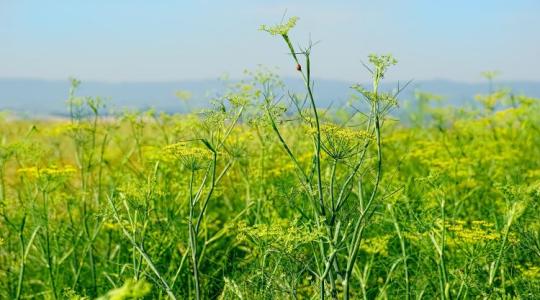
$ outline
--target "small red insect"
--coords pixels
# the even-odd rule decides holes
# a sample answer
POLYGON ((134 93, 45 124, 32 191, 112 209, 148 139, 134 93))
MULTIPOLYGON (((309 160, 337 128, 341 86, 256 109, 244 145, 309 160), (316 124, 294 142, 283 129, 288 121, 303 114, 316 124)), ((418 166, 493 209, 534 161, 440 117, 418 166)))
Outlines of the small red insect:
POLYGON ((301 65, 299 64, 297 64, 296 69, 297 71, 301 71, 302 69, 301 65))

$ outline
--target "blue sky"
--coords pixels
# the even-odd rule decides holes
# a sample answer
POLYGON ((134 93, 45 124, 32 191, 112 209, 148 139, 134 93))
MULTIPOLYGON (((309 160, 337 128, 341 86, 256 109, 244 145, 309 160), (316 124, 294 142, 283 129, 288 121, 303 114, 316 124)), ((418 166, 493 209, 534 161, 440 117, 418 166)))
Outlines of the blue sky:
POLYGON ((294 76, 295 72, 281 40, 258 31, 259 25, 279 22, 284 12, 301 17, 298 26, 290 33, 296 44, 306 44, 309 39, 320 42, 313 50, 313 71, 318 78, 364 81, 369 78, 361 63, 369 53, 392 53, 400 62, 390 73, 389 79, 447 79, 463 81, 481 81, 480 72, 488 70, 499 70, 501 80, 540 80, 540 0, 470 0, 436 1, 430 0, 384 1, 256 1, 167 1, 109 0, 75 1, 60 0, 50 1, 0 0, 0 77, 22 77, 52 79, 65 79, 71 75, 86 80, 121 81, 165 81, 212 78, 227 74, 234 78, 240 77, 244 69, 252 69, 260 64, 276 68, 282 76, 294 76))

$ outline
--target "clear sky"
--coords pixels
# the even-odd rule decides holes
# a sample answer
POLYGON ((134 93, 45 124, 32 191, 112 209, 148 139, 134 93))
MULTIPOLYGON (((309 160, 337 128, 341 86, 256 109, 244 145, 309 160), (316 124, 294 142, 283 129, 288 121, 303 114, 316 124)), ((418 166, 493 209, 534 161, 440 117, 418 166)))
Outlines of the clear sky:
POLYGON ((218 1, 177 1, 101 0, 85 1, 63 0, 48 1, 0 0, 0 77, 19 77, 59 79, 75 76, 84 80, 123 81, 156 81, 213 78, 228 74, 232 77, 240 77, 244 69, 252 69, 260 64, 277 67, 280 75, 289 76, 295 73, 282 41, 257 30, 260 24, 272 24, 280 21, 286 9, 288 16, 295 15, 301 17, 298 26, 290 33, 296 44, 304 44, 310 39, 321 42, 313 49, 314 73, 321 78, 355 81, 365 81, 368 77, 361 64, 369 53, 392 53, 400 61, 389 77, 393 79, 447 79, 463 81, 481 81, 479 73, 488 70, 499 70, 503 80, 540 80, 540 0, 457 0, 437 1, 433 0, 281 1, 236 0, 218 1))

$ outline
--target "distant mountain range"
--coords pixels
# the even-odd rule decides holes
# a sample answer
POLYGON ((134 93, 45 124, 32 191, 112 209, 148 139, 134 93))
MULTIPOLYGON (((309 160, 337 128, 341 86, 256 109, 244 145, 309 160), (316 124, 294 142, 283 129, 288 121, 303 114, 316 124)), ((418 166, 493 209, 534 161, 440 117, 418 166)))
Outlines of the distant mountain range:
MULTIPOLYGON (((77 94, 81 96, 99 96, 106 100, 108 107, 118 110, 127 109, 146 109, 152 107, 159 111, 174 112, 184 112, 195 107, 203 107, 207 105, 212 97, 221 94, 226 88, 226 84, 219 80, 192 80, 173 82, 126 82, 112 83, 92 81, 82 83, 77 94), (192 99, 186 104, 179 100, 174 94, 179 90, 192 92, 192 99)), ((67 111, 66 101, 68 96, 69 84, 68 80, 6 79, 0 79, 0 110, 8 110, 22 116, 46 116, 65 115, 67 111)), ((443 96, 447 103, 457 106, 472 102, 475 94, 488 92, 488 83, 468 83, 444 80, 422 80, 413 82, 399 97, 401 102, 413 99, 415 90, 425 91, 443 96)), ((316 98, 319 106, 339 105, 345 102, 353 92, 350 88, 353 82, 324 80, 316 80, 315 87, 316 98)), ((540 82, 528 81, 497 82, 496 87, 511 88, 514 93, 540 98, 540 82)), ((303 85, 302 81, 295 79, 284 79, 287 88, 294 92, 302 92, 303 85)), ((388 89, 395 87, 397 83, 386 83, 381 88, 388 89)), ((369 83, 364 86, 369 87, 369 83)))

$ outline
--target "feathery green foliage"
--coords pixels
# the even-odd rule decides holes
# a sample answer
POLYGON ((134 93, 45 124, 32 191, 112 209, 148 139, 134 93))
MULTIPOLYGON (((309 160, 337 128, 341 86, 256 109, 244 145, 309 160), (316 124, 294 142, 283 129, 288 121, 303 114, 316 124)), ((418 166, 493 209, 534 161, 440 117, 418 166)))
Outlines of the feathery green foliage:
MULTIPOLYGON (((348 108, 330 109, 318 107, 311 67, 312 44, 305 48, 295 47, 289 34, 298 18, 292 18, 284 24, 260 29, 282 39, 290 53, 291 63, 305 83, 305 94, 289 94, 277 76, 263 69, 247 73, 247 79, 232 85, 228 91, 213 101, 210 109, 183 115, 134 111, 104 118, 105 105, 99 98, 77 97, 80 82, 73 79, 68 101, 70 118, 50 120, 0 118, 0 299, 327 299, 437 299, 501 298, 534 299, 540 292, 540 120, 540 100, 497 89, 476 97, 481 106, 476 109, 445 107, 442 98, 418 91, 418 105, 404 112, 410 120, 398 121, 392 116, 401 87, 387 92, 378 89, 384 76, 397 61, 391 55, 371 55, 366 70, 373 78, 371 87, 352 86, 351 92, 358 95, 348 108)), ((486 74, 491 86, 494 75, 486 74)))

